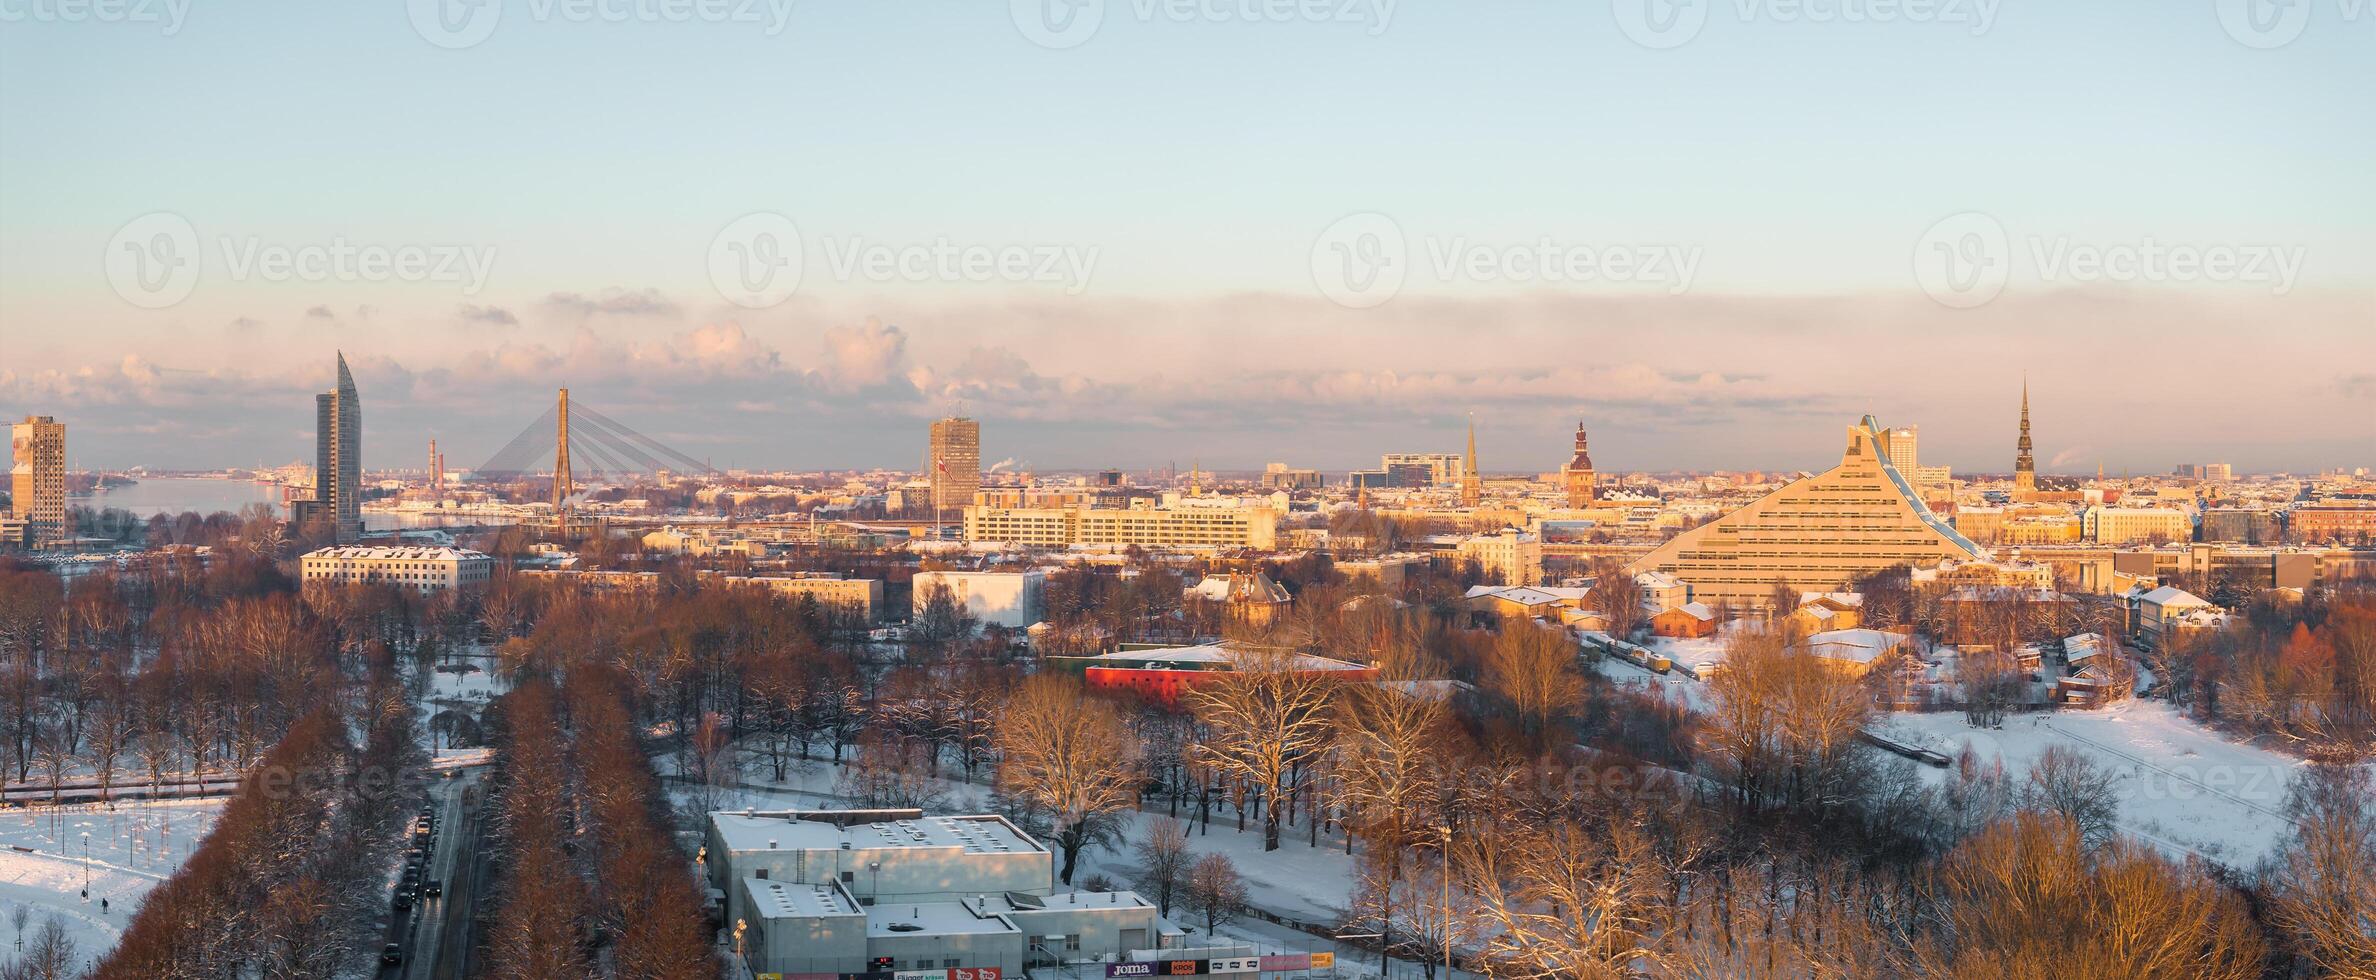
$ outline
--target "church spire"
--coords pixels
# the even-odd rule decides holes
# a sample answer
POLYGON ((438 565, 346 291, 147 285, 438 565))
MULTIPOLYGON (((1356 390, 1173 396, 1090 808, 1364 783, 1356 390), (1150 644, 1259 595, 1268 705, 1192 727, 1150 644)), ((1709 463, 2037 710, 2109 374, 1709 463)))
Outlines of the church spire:
POLYGON ((2022 388, 2021 408, 2014 481, 2016 494, 2033 493, 2036 488, 2033 443, 2031 434, 2028 389, 2025 372, 2022 388))

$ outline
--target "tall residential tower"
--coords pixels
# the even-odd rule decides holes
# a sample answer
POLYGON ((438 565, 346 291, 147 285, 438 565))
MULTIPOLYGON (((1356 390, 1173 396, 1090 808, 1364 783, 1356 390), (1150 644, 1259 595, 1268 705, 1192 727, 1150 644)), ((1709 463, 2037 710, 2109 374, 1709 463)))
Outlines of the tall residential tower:
POLYGON ((11 489, 14 517, 26 523, 26 542, 33 548, 54 547, 66 537, 65 427, 53 417, 27 415, 23 421, 12 426, 12 452, 11 489))

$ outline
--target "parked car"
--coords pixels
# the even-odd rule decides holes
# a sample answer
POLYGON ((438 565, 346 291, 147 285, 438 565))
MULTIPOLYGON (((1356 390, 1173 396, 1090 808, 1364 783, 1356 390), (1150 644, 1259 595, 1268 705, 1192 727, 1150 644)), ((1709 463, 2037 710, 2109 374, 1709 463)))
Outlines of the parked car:
POLYGON ((389 943, 384 946, 379 960, 385 965, 392 966, 402 965, 405 959, 405 953, 399 943, 389 943))

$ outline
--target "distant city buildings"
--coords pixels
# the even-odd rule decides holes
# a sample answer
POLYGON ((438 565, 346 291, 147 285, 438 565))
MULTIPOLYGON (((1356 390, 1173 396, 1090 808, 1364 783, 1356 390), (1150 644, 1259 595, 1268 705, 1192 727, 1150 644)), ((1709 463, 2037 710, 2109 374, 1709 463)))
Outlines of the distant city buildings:
POLYGON ((1458 541, 1455 553, 1461 562, 1478 564, 1487 582, 1503 586, 1534 586, 1543 581, 1543 546, 1538 535, 1515 528, 1507 528, 1497 533, 1472 536, 1458 541))
POLYGON ((488 555, 472 550, 443 547, 373 547, 345 546, 322 549, 305 554, 300 560, 302 582, 307 586, 392 585, 425 593, 484 585, 492 574, 493 561, 488 555))
POLYGON ((1161 506, 1138 506, 1122 508, 1074 507, 1016 508, 977 506, 964 510, 964 534, 968 542, 1055 548, 1082 546, 1131 546, 1172 549, 1240 549, 1271 550, 1277 547, 1279 512, 1266 503, 1228 499, 1212 502, 1173 500, 1161 506))
POLYGON ((926 479, 930 482, 935 519, 973 505, 982 481, 979 421, 971 418, 951 417, 934 421, 930 427, 926 479))
POLYGON ((29 415, 11 427, 12 464, 10 485, 13 519, 21 525, 8 529, 17 542, 36 549, 56 547, 67 538, 65 426, 53 417, 29 415))

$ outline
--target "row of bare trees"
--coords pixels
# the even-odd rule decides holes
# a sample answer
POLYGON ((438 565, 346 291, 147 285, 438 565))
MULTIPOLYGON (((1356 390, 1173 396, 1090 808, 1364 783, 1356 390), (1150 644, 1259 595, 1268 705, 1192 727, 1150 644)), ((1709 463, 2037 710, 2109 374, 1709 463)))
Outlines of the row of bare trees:
POLYGON ((564 698, 549 679, 533 675, 489 710, 498 748, 490 798, 492 843, 499 868, 485 939, 488 967, 494 976, 608 976, 679 980, 715 977, 719 971, 688 862, 673 841, 664 794, 637 732, 633 692, 619 673, 597 663, 571 669, 564 698))
POLYGON ((247 775, 206 839, 179 873, 150 892, 114 952, 94 973, 99 978, 322 977, 357 968, 376 946, 374 928, 405 815, 420 797, 421 753, 410 707, 391 678, 372 685, 353 719, 325 707, 300 718, 247 775), (359 748, 349 739, 350 726, 365 733, 359 748))

